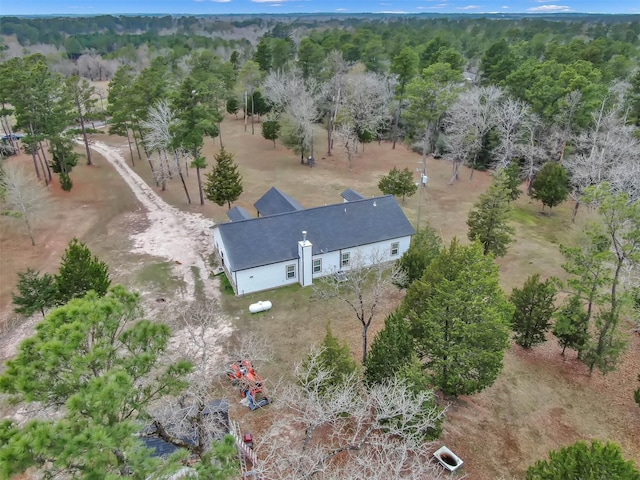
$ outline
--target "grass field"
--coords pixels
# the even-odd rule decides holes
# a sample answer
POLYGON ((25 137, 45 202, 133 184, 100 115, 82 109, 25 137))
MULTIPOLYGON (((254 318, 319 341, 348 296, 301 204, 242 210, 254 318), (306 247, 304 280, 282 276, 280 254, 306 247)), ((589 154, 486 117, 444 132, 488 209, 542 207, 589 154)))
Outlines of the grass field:
MULTIPOLYGON (((619 370, 607 376, 589 375, 570 352, 565 359, 551 334, 547 343, 528 352, 514 345, 506 355, 504 370, 494 385, 479 394, 451 401, 441 441, 465 460, 465 470, 471 479, 520 478, 527 466, 545 455, 548 450, 581 439, 597 438, 619 442, 626 456, 640 465, 640 408, 631 400, 640 366, 640 336, 632 333, 628 352, 619 370)), ((37 231, 38 247, 26 247, 28 237, 2 219, 0 236, 1 256, 0 310, 7 317, 17 272, 29 267, 54 272, 66 244, 74 235, 87 243, 94 253, 109 262, 115 280, 140 289, 149 300, 172 295, 172 290, 185 288, 180 279, 175 278, 166 260, 132 254, 129 234, 145 226, 145 215, 123 181, 111 167, 96 154, 95 167, 80 165, 73 170, 74 188, 70 194, 53 187, 55 211, 37 231)), ((345 156, 336 149, 333 157, 325 156, 326 138, 319 128, 314 142, 316 167, 301 166, 297 155, 262 138, 257 124, 255 136, 245 131, 241 120, 229 118, 222 125, 223 145, 234 154, 243 176, 244 192, 237 204, 254 213, 253 203, 272 186, 277 186, 308 207, 343 201, 338 195, 344 188, 352 188, 367 196, 378 195, 378 179, 393 167, 418 169, 421 158, 401 145, 392 151, 390 144, 368 144, 349 170, 345 156)), ((349 343, 356 359, 360 358, 360 330, 357 320, 344 304, 313 299, 311 290, 294 286, 242 297, 221 295, 221 306, 236 328, 232 340, 246 333, 256 333, 272 346, 275 361, 260 368, 267 379, 290 378, 290 370, 323 335, 329 322, 335 335, 349 343), (249 315, 248 305, 258 300, 271 300, 274 309, 258 315, 249 315)), ((502 284, 507 293, 533 273, 564 278, 558 244, 573 242, 590 213, 581 210, 575 225, 571 223, 572 204, 561 205, 549 214, 541 214, 541 205, 524 196, 515 203, 514 221, 516 240, 499 264, 502 284)), ((427 220, 447 242, 455 236, 466 242, 466 217, 469 209, 491 181, 488 173, 477 172, 472 182, 466 169, 457 184, 447 185, 452 171, 447 161, 428 159, 429 184, 424 195, 411 197, 402 206, 415 226, 420 209, 422 225, 427 220)), ((184 211, 199 212, 216 222, 226 221, 226 206, 187 204, 179 181, 172 181, 161 197, 184 211)), ((390 290, 372 328, 371 337, 382 325, 385 314, 393 310, 403 296, 400 291, 390 290)), ((267 410, 258 414, 242 414, 242 427, 255 428, 252 424, 271 420, 267 410)), ((204 153, 211 166, 220 143, 207 138, 204 153)), ((125 148, 125 139, 96 134, 95 138, 118 148, 125 148)), ((154 186, 147 162, 136 159, 136 171, 154 186)), ((154 309, 155 318, 170 320, 170 307, 154 309)), ((192 198, 197 199, 195 171, 187 179, 192 198)), ((15 339, 16 333, 4 332, 6 337, 15 339)), ((24 156, 11 161, 29 161, 24 156)))

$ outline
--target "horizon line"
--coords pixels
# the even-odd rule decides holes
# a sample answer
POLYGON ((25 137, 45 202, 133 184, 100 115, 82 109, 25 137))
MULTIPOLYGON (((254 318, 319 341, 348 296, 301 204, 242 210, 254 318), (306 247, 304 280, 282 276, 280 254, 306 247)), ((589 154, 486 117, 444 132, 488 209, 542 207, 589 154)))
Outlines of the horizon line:
POLYGON ((462 16, 483 15, 494 15, 498 16, 513 15, 548 16, 577 15, 608 15, 612 16, 623 15, 640 15, 640 12, 599 12, 577 11, 551 12, 533 12, 523 11, 501 12, 497 11, 483 12, 428 12, 424 11, 408 12, 378 11, 380 12, 366 11, 355 11, 351 12, 341 11, 327 11, 307 12, 301 11, 295 12, 204 12, 198 13, 176 12, 88 12, 78 13, 68 12, 64 13, 60 12, 44 13, 22 13, 0 14, 0 18, 4 17, 15 16, 29 17, 38 16, 78 16, 76 17, 105 15, 114 16, 142 16, 157 15, 174 16, 178 15, 185 16, 222 16, 245 15, 268 16, 297 15, 385 15, 394 16, 417 15, 458 15, 462 16))

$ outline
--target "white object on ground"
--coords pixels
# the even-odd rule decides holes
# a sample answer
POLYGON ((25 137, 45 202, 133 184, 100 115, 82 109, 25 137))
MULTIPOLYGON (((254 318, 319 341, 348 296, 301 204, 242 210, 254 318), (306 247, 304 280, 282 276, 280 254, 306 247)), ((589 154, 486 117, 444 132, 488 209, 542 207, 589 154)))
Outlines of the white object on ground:
POLYGON ((256 313, 266 311, 271 309, 273 304, 269 301, 260 301, 258 302, 250 305, 248 310, 252 313, 256 313))
POLYGON ((463 461, 449 449, 445 446, 443 446, 433 453, 433 455, 440 463, 444 468, 451 472, 453 472, 462 466, 463 461))

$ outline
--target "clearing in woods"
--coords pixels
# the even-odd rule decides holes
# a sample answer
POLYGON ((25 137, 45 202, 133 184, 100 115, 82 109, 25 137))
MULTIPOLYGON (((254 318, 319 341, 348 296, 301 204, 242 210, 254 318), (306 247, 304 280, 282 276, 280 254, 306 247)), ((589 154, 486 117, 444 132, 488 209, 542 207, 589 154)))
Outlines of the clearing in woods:
MULTIPOLYGON (((81 161, 71 174, 75 184, 71 193, 62 192, 56 182, 51 186, 55 209, 36 230, 37 247, 30 248, 27 235, 0 218, 0 310, 3 332, 0 338, 0 359, 11 357, 19 340, 31 334, 38 317, 25 321, 12 321, 10 301, 18 273, 29 267, 48 272, 55 271, 67 243, 74 235, 87 244, 95 254, 109 263, 114 281, 134 287, 143 294, 149 317, 173 322, 177 308, 194 298, 220 300, 218 347, 242 333, 256 332, 269 342, 275 352, 275 362, 260 368, 274 382, 323 337, 329 321, 335 334, 349 341, 355 356, 359 358, 360 330, 354 317, 343 305, 312 300, 309 289, 286 288, 240 298, 220 295, 216 280, 210 279, 210 246, 206 232, 211 222, 226 222, 226 208, 209 203, 199 206, 195 170, 190 170, 187 182, 194 203, 188 206, 179 179, 171 181, 165 193, 156 188, 147 162, 136 157, 134 171, 145 181, 141 182, 127 172, 131 165, 125 138, 94 134, 95 166, 87 167, 81 161), (247 312, 248 304, 268 298, 275 306, 269 313, 251 317, 247 312), (122 167, 120 157, 130 166, 122 167)), ((505 357, 505 368, 495 384, 480 394, 451 401, 441 440, 465 461, 465 470, 472 479, 517 478, 536 460, 545 456, 548 450, 582 439, 612 440, 621 444, 626 457, 640 465, 640 408, 631 400, 640 368, 640 336, 631 334, 629 349, 619 370, 605 377, 597 373, 590 377, 571 351, 564 359, 552 335, 547 343, 528 352, 514 345, 505 357)), ((262 138, 258 123, 253 136, 249 125, 246 132, 242 121, 229 116, 222 125, 222 143, 233 154, 243 176, 244 192, 236 204, 254 213, 253 203, 271 186, 277 186, 308 207, 343 201, 338 194, 349 187, 367 196, 378 195, 377 181, 394 166, 414 170, 420 167, 420 156, 399 145, 394 151, 389 143, 365 145, 350 171, 337 143, 333 156, 326 156, 326 135, 320 129, 315 133, 315 168, 300 165, 299 156, 262 138)), ((540 206, 524 196, 516 202, 517 242, 510 247, 508 255, 499 260, 502 283, 507 293, 533 273, 564 278, 557 244, 571 241, 584 221, 584 211, 579 214, 577 225, 570 224, 571 204, 558 207, 551 216, 540 216, 540 206)), ((429 158, 427 168, 429 182, 424 195, 409 198, 402 207, 415 226, 419 209, 421 225, 428 221, 447 242, 455 235, 466 242, 466 214, 490 181, 489 174, 477 171, 472 182, 464 169, 458 182, 450 187, 451 164, 429 158)), ((241 418, 242 427, 258 430, 271 419, 267 410, 241 418)), ((390 290, 372 335, 381 327, 385 315, 401 300, 401 293, 390 290)), ((206 139, 204 153, 211 169, 220 139, 206 139)), ((9 160, 31 166, 29 157, 22 155, 9 160)))

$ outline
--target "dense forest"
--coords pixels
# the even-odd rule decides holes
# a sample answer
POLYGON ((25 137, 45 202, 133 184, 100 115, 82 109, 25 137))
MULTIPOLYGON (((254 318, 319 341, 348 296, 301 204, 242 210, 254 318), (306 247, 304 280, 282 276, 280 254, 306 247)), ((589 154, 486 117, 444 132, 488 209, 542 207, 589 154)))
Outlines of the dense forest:
MULTIPOLYGON (((72 188, 68 173, 75 163, 64 129, 74 122, 85 132, 85 122, 111 116, 111 132, 130 136, 139 152, 190 151, 197 173, 202 136, 219 136, 223 114, 243 110, 251 119, 252 134, 256 116, 267 116, 263 135, 273 141, 278 137, 302 157, 313 153, 311 126, 321 122, 328 130, 327 154, 337 138, 348 152, 349 163, 361 145, 376 139, 406 141, 423 154, 447 155, 456 165, 453 182, 463 164, 477 169, 500 168, 517 161, 530 185, 545 162, 568 160, 565 165, 572 177, 574 198, 579 199, 585 188, 606 178, 636 198, 639 184, 627 174, 634 169, 640 119, 640 23, 628 16, 487 18, 460 16, 425 18, 418 16, 321 18, 309 17, 156 17, 99 16, 82 18, 3 18, 2 102, 15 108, 3 110, 5 135, 12 135, 12 128, 31 134, 31 151, 38 174, 38 154, 44 156, 41 140, 49 141, 54 171, 61 174, 67 188, 72 188), (164 122, 178 122, 171 132, 172 144, 159 146, 149 141, 162 109, 164 122), (85 80, 111 80, 108 95, 85 80), (17 122, 13 126, 6 115, 13 113, 17 122), (178 144, 178 130, 188 145, 178 144)), ((50 170, 46 160, 40 159, 40 170, 50 170)))

